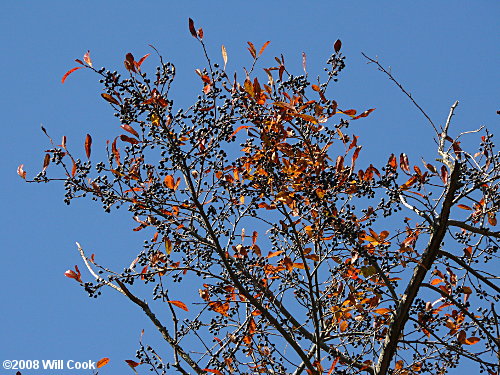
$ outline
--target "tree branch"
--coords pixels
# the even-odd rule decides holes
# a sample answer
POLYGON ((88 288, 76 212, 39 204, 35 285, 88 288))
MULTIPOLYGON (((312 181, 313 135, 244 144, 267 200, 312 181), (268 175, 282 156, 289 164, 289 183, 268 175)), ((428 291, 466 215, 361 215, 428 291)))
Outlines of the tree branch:
POLYGON ((409 316, 409 310, 413 303, 420 289, 424 278, 434 262, 438 254, 443 239, 446 234, 448 226, 448 220, 455 193, 459 187, 460 165, 456 160, 452 171, 447 191, 440 215, 434 228, 433 234, 429 240, 427 248, 423 253, 421 262, 415 268, 412 277, 401 299, 384 340, 382 347, 375 369, 375 375, 383 375, 387 374, 388 369, 396 351, 400 336, 404 328, 409 316))
POLYGON ((130 292, 123 282, 116 278, 116 283, 119 285, 123 292, 129 299, 140 307, 153 323, 161 333, 163 337, 189 366, 195 370, 197 374, 204 375, 206 372, 202 370, 194 360, 190 356, 190 355, 183 350, 169 333, 167 329, 161 323, 156 317, 149 307, 147 303, 141 300, 130 292))
POLYGON ((464 222, 459 221, 455 220, 449 220, 448 222, 450 226, 455 226, 469 231, 475 233, 491 237, 500 238, 500 232, 495 232, 490 230, 486 228, 478 228, 464 222))

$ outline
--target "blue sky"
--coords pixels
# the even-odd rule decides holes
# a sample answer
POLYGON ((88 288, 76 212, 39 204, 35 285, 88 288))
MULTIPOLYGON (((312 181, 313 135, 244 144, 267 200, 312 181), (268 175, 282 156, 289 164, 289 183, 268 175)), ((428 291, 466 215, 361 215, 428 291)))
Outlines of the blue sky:
MULTIPOLYGON (((318 72, 331 52, 333 41, 341 39, 348 66, 332 93, 342 108, 366 109, 376 107, 376 111, 352 128, 364 146, 364 157, 385 162, 390 153, 406 152, 411 160, 424 155, 429 161, 435 156, 431 129, 421 115, 395 86, 362 57, 361 52, 378 57, 416 98, 436 123, 443 123, 453 102, 460 100, 453 127, 456 132, 486 125, 495 133, 498 126, 499 38, 498 27, 499 1, 412 2, 366 1, 346 2, 293 1, 209 2, 125 1, 78 2, 58 1, 12 1, 3 3, 0 17, 2 132, 0 140, 2 192, 1 241, 2 266, 0 296, 3 303, 0 328, 0 359, 65 359, 84 360, 111 357, 111 362, 102 374, 130 372, 123 359, 133 359, 141 329, 146 329, 145 342, 157 343, 157 334, 138 309, 110 290, 97 300, 90 300, 76 283, 64 277, 63 272, 80 262, 74 243, 78 241, 90 252, 96 252, 104 263, 133 257, 140 249, 144 236, 130 230, 135 226, 124 210, 105 215, 98 205, 84 200, 76 201, 68 208, 63 202, 63 186, 56 183, 44 185, 24 184, 16 174, 16 167, 23 162, 30 177, 41 168, 43 152, 49 145, 39 127, 42 123, 55 140, 66 134, 69 144, 82 146, 86 133, 93 134, 95 151, 115 136, 118 124, 107 104, 100 97, 101 90, 95 76, 85 71, 75 72, 62 86, 60 77, 89 49, 95 65, 121 69, 125 53, 132 52, 138 57, 152 51, 147 44, 154 44, 162 54, 176 65, 178 74, 174 92, 181 104, 197 96, 198 80, 193 69, 205 67, 202 52, 187 30, 187 18, 194 18, 197 27, 203 27, 210 54, 220 60, 220 45, 225 44, 229 56, 228 71, 251 65, 245 42, 252 41, 258 46, 271 39, 262 64, 273 64, 273 57, 283 53, 289 65, 301 74, 301 53, 306 52, 310 72, 318 72)), ((153 57, 144 64, 144 69, 154 69, 153 57)))

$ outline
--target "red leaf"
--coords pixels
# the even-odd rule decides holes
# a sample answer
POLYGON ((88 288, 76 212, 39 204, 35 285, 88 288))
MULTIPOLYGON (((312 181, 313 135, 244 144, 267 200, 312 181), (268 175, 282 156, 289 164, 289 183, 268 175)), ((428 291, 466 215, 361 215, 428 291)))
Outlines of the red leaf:
POLYGON ((337 54, 340 50, 342 45, 342 42, 338 39, 334 44, 334 49, 336 53, 337 51, 337 54))
POLYGON ((270 41, 268 41, 265 43, 264 44, 259 51, 258 56, 260 57, 264 51, 270 43, 270 41))
POLYGON ((188 21, 189 25, 189 30, 192 36, 196 38, 198 38, 196 30, 194 24, 194 22, 190 17, 188 21))
POLYGON ((115 98, 110 95, 106 93, 102 93, 101 96, 107 101, 113 104, 118 105, 119 105, 119 103, 115 98))
POLYGON ((166 301, 173 305, 182 309, 182 310, 189 311, 189 310, 186 305, 182 302, 181 301, 177 301, 173 300, 175 301, 166 301))
POLYGON ((130 367, 134 369, 136 367, 140 365, 142 363, 138 363, 132 360, 125 360, 125 361, 130 367))
POLYGON ((92 61, 90 57, 90 51, 87 51, 87 54, 86 52, 83 58, 86 63, 91 67, 93 66, 92 63, 92 61))
POLYGON ((139 138, 139 134, 129 125, 128 124, 124 124, 120 126, 122 127, 121 128, 132 134, 138 138, 139 138))
POLYGON ((137 63, 136 65, 140 70, 140 68, 142 64, 150 55, 149 53, 147 54, 140 59, 137 63))
POLYGON ((120 139, 125 142, 131 143, 133 145, 137 144, 140 142, 137 139, 129 137, 125 135, 120 135, 120 139))
POLYGON ((90 158, 91 152, 92 139, 90 135, 88 134, 87 134, 85 142, 85 149, 87 158, 90 158))
POLYGON ((127 53, 126 58, 124 62, 125 68, 129 71, 136 72, 135 63, 134 57, 132 53, 127 53))
POLYGON ((100 368, 108 364, 110 360, 109 358, 105 357, 101 359, 96 363, 96 368, 100 368))
POLYGON ((74 72, 75 71, 79 69, 81 69, 84 67, 76 67, 71 69, 67 72, 66 72, 62 78, 61 83, 64 83, 68 76, 74 72))
POLYGON ((26 171, 23 170, 23 168, 24 164, 20 164, 22 165, 19 165, 17 169, 17 173, 21 178, 26 179, 26 171))
POLYGON ((354 116, 357 112, 357 111, 353 109, 349 109, 349 110, 344 111, 340 111, 343 113, 350 116, 354 116))

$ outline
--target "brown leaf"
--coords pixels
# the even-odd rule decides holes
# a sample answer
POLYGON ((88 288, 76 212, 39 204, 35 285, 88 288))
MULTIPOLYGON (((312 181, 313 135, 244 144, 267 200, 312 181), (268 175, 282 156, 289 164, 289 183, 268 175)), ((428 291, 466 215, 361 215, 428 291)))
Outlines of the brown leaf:
POLYGON ((189 30, 192 36, 196 38, 198 38, 196 30, 194 25, 194 21, 190 18, 188 19, 189 29, 189 30))
POLYGON ((407 155, 405 153, 401 153, 400 156, 400 166, 402 170, 408 173, 410 172, 409 163, 407 155))
POLYGON ((79 69, 81 69, 84 67, 76 67, 71 69, 67 72, 66 72, 62 78, 61 83, 65 84, 64 83, 68 76, 74 72, 75 71, 79 69))
POLYGON ((166 301, 169 303, 179 308, 180 308, 185 311, 189 311, 189 310, 186 305, 186 304, 180 301, 175 301, 176 300, 172 301, 166 301))
POLYGON ((340 50, 342 45, 342 42, 338 39, 334 44, 334 49, 336 53, 337 51, 337 54, 340 50))
POLYGON ((132 134, 138 138, 139 138, 139 134, 129 125, 127 124, 123 124, 122 126, 121 124, 121 128, 132 134))
POLYGON ((140 143, 137 139, 129 137, 125 135, 120 135, 120 139, 125 142, 127 142, 133 145, 140 143))
POLYGON ((103 367, 109 363, 110 359, 106 357, 105 357, 101 359, 96 363, 96 368, 100 368, 103 367))
POLYGON ((118 105, 119 105, 119 102, 113 97, 109 94, 105 93, 102 93, 101 96, 107 101, 113 104, 118 105))
POLYGON ((90 158, 91 152, 92 139, 90 135, 88 134, 86 135, 85 146, 85 150, 87 158, 90 158))
POLYGON ((43 164, 43 168, 42 171, 45 171, 49 165, 50 163, 50 155, 48 154, 46 154, 44 158, 43 164))
POLYGON ((248 50, 249 50, 251 54, 254 59, 256 58, 256 51, 255 47, 252 42, 247 42, 249 46, 248 50))
POLYGON ((141 364, 142 363, 138 363, 132 360, 125 360, 126 363, 133 369, 141 364))
POLYGON ((472 208, 466 205, 462 204, 458 204, 457 207, 465 210, 472 210, 472 208))
POLYGON ((270 43, 270 41, 268 41, 265 43, 264 44, 259 51, 258 56, 260 57, 264 51, 270 43))

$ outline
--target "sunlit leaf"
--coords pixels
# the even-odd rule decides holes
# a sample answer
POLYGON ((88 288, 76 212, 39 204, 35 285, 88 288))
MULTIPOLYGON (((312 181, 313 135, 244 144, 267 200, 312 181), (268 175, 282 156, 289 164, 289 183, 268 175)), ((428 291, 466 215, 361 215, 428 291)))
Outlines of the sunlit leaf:
POLYGON ((167 302, 183 310, 188 311, 189 311, 185 303, 184 303, 180 301, 172 300, 167 302))
POLYGON ((90 57, 90 51, 87 51, 84 56, 83 58, 86 63, 91 67, 93 66, 92 63, 92 61, 90 57))
POLYGON ((105 357, 101 359, 96 363, 96 368, 100 368, 103 367, 109 363, 110 359, 106 357, 105 357))
POLYGON ((76 67, 71 69, 67 72, 66 72, 62 78, 61 83, 64 83, 68 76, 77 70, 84 68, 82 67, 76 67))
POLYGON ((92 137, 88 134, 86 135, 85 144, 85 150, 87 158, 90 158, 91 153, 92 137))

